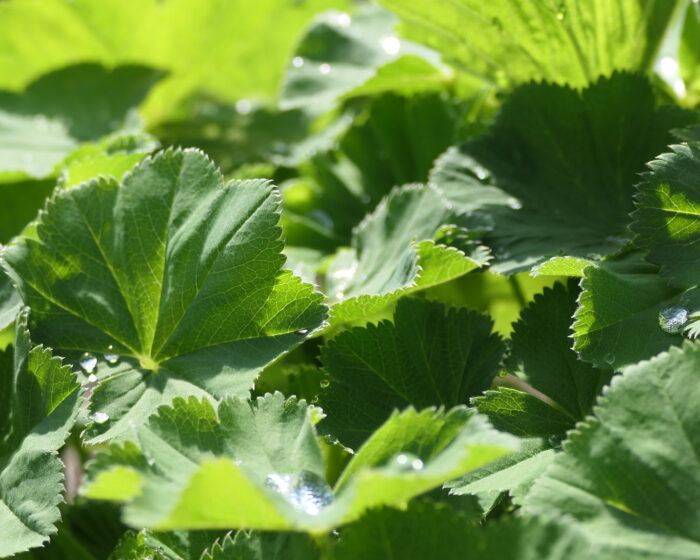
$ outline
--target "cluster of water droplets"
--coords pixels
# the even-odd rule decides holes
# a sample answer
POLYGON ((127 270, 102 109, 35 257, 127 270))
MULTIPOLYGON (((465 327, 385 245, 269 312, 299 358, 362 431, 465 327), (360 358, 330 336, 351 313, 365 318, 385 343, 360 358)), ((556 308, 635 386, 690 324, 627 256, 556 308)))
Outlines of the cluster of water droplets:
POLYGON ((400 453, 393 458, 393 464, 398 466, 400 470, 409 472, 412 471, 419 471, 423 469, 424 465, 423 460, 411 453, 400 453))
MULTIPOLYGON (((94 383, 97 381, 97 377, 94 372, 98 362, 97 356, 89 352, 84 352, 79 359, 79 365, 88 375, 88 383, 94 383)), ((116 354, 112 345, 108 346, 108 352, 103 355, 105 361, 110 364, 115 364, 119 359, 119 355, 116 354)))
POLYGON ((270 473, 265 481, 266 486, 274 490, 284 497, 291 505, 309 515, 316 516, 333 501, 334 496, 330 487, 322 477, 310 471, 303 470, 298 473, 270 473))

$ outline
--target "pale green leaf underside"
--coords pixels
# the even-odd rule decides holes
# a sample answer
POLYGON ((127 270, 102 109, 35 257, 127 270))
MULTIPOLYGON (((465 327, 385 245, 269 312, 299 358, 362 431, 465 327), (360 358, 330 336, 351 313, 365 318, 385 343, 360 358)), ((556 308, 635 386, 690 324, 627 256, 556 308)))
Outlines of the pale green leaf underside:
POLYGON ((142 162, 120 183, 102 178, 55 194, 37 224, 37 239, 21 238, 4 250, 4 264, 27 304, 33 308, 33 331, 37 339, 78 360, 80 352, 121 355, 121 361, 114 367, 101 360, 97 377, 110 379, 93 394, 93 410, 107 414, 110 419, 94 428, 104 439, 145 419, 154 409, 180 393, 219 397, 228 394, 245 395, 261 367, 303 340, 294 331, 317 328, 325 317, 320 295, 281 268, 284 262, 277 224, 279 203, 277 191, 263 180, 225 184, 219 172, 202 153, 192 150, 168 150, 142 162))
POLYGON ((79 400, 79 387, 74 374, 46 349, 31 346, 27 329, 26 314, 21 314, 18 320, 14 350, 8 349, 0 358, 0 387, 4 393, 0 398, 0 525, 0 557, 8 556, 43 544, 56 530, 55 525, 60 519, 58 504, 62 502, 63 482, 63 465, 56 454, 63 444, 77 416, 79 400))
POLYGON ((564 453, 559 455, 545 475, 538 480, 525 500, 528 510, 575 517, 576 527, 596 548, 617 554, 624 558, 687 559, 700 557, 700 511, 697 506, 700 499, 700 425, 696 406, 700 393, 697 375, 700 370, 700 345, 687 343, 648 361, 626 368, 621 376, 614 378, 610 388, 599 401, 594 417, 582 423, 564 444, 564 453))
POLYGON ((459 407, 447 413, 428 409, 419 413, 411 409, 393 415, 356 454, 336 486, 334 501, 315 516, 293 506, 265 483, 269 474, 296 473, 305 470, 321 475, 324 467, 305 403, 292 399, 285 402, 280 394, 266 396, 252 405, 235 399, 227 399, 219 407, 218 416, 206 401, 176 401, 173 408, 163 406, 147 427, 138 430, 141 452, 130 442, 124 447, 112 447, 110 455, 99 456, 93 468, 94 475, 86 490, 86 495, 127 501, 125 516, 129 524, 165 529, 188 528, 192 529, 245 527, 272 530, 296 530, 325 531, 356 519, 367 509, 385 504, 400 504, 415 496, 517 449, 517 439, 494 432, 482 419, 459 407), (141 494, 125 493, 111 475, 117 469, 126 468, 140 476, 143 485, 141 494), (392 460, 401 452, 423 457, 424 465, 419 470, 407 469, 392 460), (195 423, 186 419, 202 418, 195 423))

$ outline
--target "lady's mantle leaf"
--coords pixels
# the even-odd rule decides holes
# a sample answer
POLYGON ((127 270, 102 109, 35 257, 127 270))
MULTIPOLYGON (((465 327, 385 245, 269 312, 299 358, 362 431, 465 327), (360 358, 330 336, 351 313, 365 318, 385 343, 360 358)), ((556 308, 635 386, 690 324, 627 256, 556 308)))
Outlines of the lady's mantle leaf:
POLYGON ((607 75, 617 69, 646 70, 652 66, 667 27, 672 20, 679 2, 667 0, 629 0, 586 2, 575 0, 544 2, 537 0, 488 0, 461 0, 457 2, 449 0, 380 0, 381 4, 398 14, 404 22, 403 31, 411 38, 437 50, 458 69, 492 83, 515 84, 532 79, 556 81, 581 87, 601 75, 607 75))
POLYGON ((354 232, 351 249, 340 251, 330 265, 326 280, 326 290, 334 303, 331 312, 333 323, 350 322, 370 318, 405 294, 442 283, 476 269, 488 262, 490 256, 484 247, 475 247, 469 255, 452 247, 436 244, 433 240, 441 225, 449 221, 452 214, 446 201, 439 191, 432 186, 410 185, 394 189, 358 227, 354 232))
POLYGON ((626 368, 622 375, 615 378, 595 409, 595 417, 583 423, 564 445, 564 452, 557 457, 547 473, 536 482, 525 501, 529 510, 559 515, 564 514, 576 518, 578 528, 598 549, 616 551, 626 557, 690 559, 700 557, 700 417, 697 413, 700 388, 697 377, 700 370, 700 344, 687 343, 648 361, 626 368))
POLYGON ((700 282, 700 142, 691 142, 672 147, 672 152, 661 155, 649 164, 651 171, 645 175, 645 181, 640 185, 636 203, 637 209, 633 214, 634 221, 631 228, 636 234, 635 243, 641 247, 649 250, 648 260, 660 266, 662 274, 668 277, 673 284, 683 287, 693 287, 700 282))
POLYGON ((515 438, 495 432, 483 419, 460 407, 445 413, 429 409, 419 413, 412 409, 393 415, 355 455, 336 486, 335 497, 323 478, 324 468, 320 448, 304 402, 275 393, 251 403, 233 398, 223 400, 216 413, 208 401, 176 399, 172 407, 165 407, 137 432, 140 449, 130 441, 98 456, 92 468, 92 480, 85 489, 88 497, 124 501, 126 521, 132 525, 159 529, 246 528, 269 530, 300 530, 325 531, 358 518, 366 509, 386 504, 400 504, 421 493, 494 460, 518 448, 515 438), (134 480, 128 488, 122 483, 128 476, 134 480))
POLYGON ((487 394, 474 400, 480 411, 487 414, 496 427, 526 437, 561 436, 589 413, 601 388, 610 378, 612 372, 608 369, 597 369, 588 363, 581 361, 571 348, 570 329, 579 291, 574 282, 570 281, 567 288, 557 282, 552 289, 546 288, 521 314, 520 320, 515 324, 512 339, 512 349, 505 365, 506 370, 524 381, 551 400, 544 402, 531 395, 505 388, 487 394))
POLYGON ((279 202, 277 191, 263 180, 226 183, 207 157, 194 150, 168 150, 144 161, 120 185, 114 180, 101 178, 54 195, 36 226, 36 238, 20 238, 3 252, 4 264, 26 303, 33 308, 32 323, 37 338, 78 361, 83 351, 96 357, 119 356, 98 365, 98 377, 109 376, 93 395, 92 407, 98 421, 91 433, 95 441, 114 436, 145 419, 157 406, 182 393, 203 396, 246 395, 260 368, 304 339, 295 331, 316 329, 325 318, 322 296, 283 269, 284 259, 277 223, 279 202))
POLYGON ((510 518, 483 526, 471 524, 459 514, 446 506, 427 501, 411 503, 405 511, 383 508, 368 513, 342 533, 342 537, 332 558, 336 560, 348 560, 360 558, 394 558, 406 560, 433 558, 444 560, 461 560, 465 558, 476 560, 585 560, 599 556, 591 556, 587 543, 562 523, 546 522, 536 518, 510 518))
POLYGON ((453 150, 439 160, 431 179, 457 207, 475 214, 470 221, 489 230, 482 240, 495 249, 494 270, 510 273, 526 270, 552 256, 560 254, 586 258, 597 258, 617 252, 626 241, 628 216, 633 207, 634 186, 645 163, 663 150, 671 138, 668 129, 693 122, 694 116, 674 108, 657 107, 653 90, 645 77, 626 74, 613 74, 580 91, 546 83, 532 83, 519 87, 506 101, 488 133, 453 150), (487 171, 492 174, 487 186, 476 179, 487 177, 487 171), (498 197, 496 187, 512 198, 498 197))
POLYGON ((62 501, 63 482, 62 465, 56 453, 63 444, 75 420, 78 411, 79 387, 75 375, 44 347, 32 347, 27 328, 27 312, 19 314, 14 349, 0 354, 0 528, 0 557, 8 556, 43 544, 56 530, 55 525, 59 518, 58 504, 62 501))
POLYGON ((324 106, 334 102, 338 98, 376 93, 388 90, 416 90, 440 87, 450 78, 438 69, 441 65, 439 55, 429 49, 411 42, 399 39, 394 30, 397 17, 377 6, 368 6, 352 15, 332 11, 319 16, 298 45, 282 86, 281 103, 283 107, 296 107, 306 105, 324 106))
POLYGON ((393 410, 412 405, 418 409, 441 405, 448 408, 468 402, 469 397, 479 395, 490 386, 497 372, 505 348, 499 336, 491 332, 492 322, 488 317, 462 309, 446 309, 441 303, 404 298, 397 305, 393 324, 388 321, 342 332, 323 348, 321 359, 331 378, 331 385, 321 394, 319 403, 327 414, 319 428, 340 439, 343 444, 356 449, 388 418, 393 410))
POLYGON ((641 260, 639 253, 632 253, 618 261, 610 261, 586 267, 581 282, 582 290, 573 326, 574 348, 583 359, 601 367, 620 368, 650 357, 674 344, 681 344, 680 334, 668 334, 659 327, 659 313, 669 307, 678 305, 681 292, 667 285, 666 281, 658 273, 657 267, 641 260))

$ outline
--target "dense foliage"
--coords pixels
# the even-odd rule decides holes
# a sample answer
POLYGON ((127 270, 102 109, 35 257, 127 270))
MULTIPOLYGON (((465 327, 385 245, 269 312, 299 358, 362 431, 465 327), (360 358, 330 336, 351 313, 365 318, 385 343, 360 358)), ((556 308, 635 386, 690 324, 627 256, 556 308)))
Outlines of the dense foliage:
POLYGON ((0 0, 0 557, 94 560, 230 560, 395 558, 554 559, 700 559, 700 203, 700 3, 687 0, 333 0, 0 0))

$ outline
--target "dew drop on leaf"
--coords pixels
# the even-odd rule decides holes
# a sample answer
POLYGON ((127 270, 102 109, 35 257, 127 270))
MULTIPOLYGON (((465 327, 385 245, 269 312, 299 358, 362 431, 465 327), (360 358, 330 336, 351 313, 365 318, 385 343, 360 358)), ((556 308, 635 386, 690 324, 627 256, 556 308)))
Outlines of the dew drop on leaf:
POLYGON ((688 320, 688 312, 685 308, 678 306, 671 306, 660 311, 658 318, 660 328, 667 333, 675 334, 680 332, 685 324, 688 320))
POLYGON ((331 65, 327 63, 321 63, 319 67, 319 71, 322 75, 326 75, 330 73, 331 71, 331 65))
POLYGON ((336 21, 338 26, 342 27, 346 27, 350 25, 352 20, 350 15, 346 13, 343 13, 339 14, 336 21))
POLYGON ((113 353, 113 347, 111 344, 108 348, 108 353, 104 353, 104 358, 108 363, 113 364, 117 362, 119 358, 119 356, 118 355, 113 353))
POLYGON ((92 417, 95 423, 100 424, 102 424, 109 420, 109 415, 103 412, 96 412, 92 417))
POLYGON ((304 59, 298 56, 293 58, 292 63, 295 68, 301 68, 304 64, 304 59))
POLYGON ((382 48, 388 55, 397 55, 401 48, 400 40, 397 37, 393 36, 390 36, 382 38, 381 43, 382 48))
POLYGON ((605 360, 607 363, 612 365, 615 361, 615 355, 612 353, 608 353, 605 358, 605 360))
POLYGON ((83 370, 89 374, 93 372, 97 364, 97 358, 93 355, 87 352, 85 352, 80 359, 79 364, 83 370))
POLYGON ((410 453, 401 453, 395 456, 394 463, 397 465, 403 470, 410 471, 417 471, 422 470, 424 464, 422 460, 418 457, 410 453))
POLYGON ((295 331, 295 334, 300 336, 304 336, 308 334, 308 329, 300 329, 295 331))
POLYGON ((326 388, 330 385, 330 381, 326 379, 324 379, 320 381, 320 387, 322 388, 326 388))
POLYGON ((331 489, 324 479, 312 472, 304 470, 296 474, 284 473, 272 473, 268 475, 265 484, 280 494, 293 506, 309 515, 318 515, 322 509, 331 503, 334 497, 331 489))
POLYGON ((95 383, 97 380, 97 378, 95 374, 90 374, 88 377, 88 382, 91 383, 95 383))

